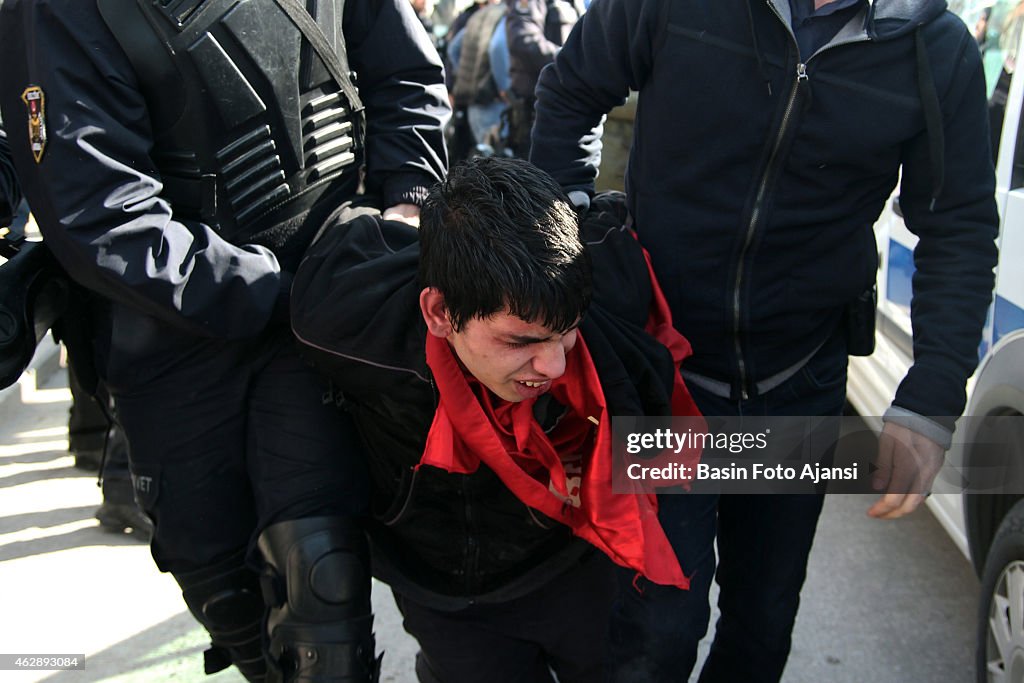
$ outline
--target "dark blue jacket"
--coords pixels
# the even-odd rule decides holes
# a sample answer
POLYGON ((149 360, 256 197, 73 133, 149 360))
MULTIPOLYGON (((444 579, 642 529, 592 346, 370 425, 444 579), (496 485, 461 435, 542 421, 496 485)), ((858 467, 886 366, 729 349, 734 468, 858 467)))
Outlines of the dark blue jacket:
POLYGON ((639 91, 633 145, 626 178, 629 207, 672 308, 676 324, 696 350, 686 369, 731 385, 733 397, 757 394, 757 383, 799 363, 840 326, 844 307, 874 283, 879 257, 871 228, 901 176, 901 203, 909 228, 919 236, 912 310, 915 363, 896 396, 896 405, 924 416, 956 416, 963 410, 965 380, 976 367, 978 342, 992 288, 997 224, 983 72, 976 44, 961 20, 945 10, 945 0, 875 0, 814 56, 799 56, 785 0, 598 0, 584 16, 539 83, 532 159, 570 190, 592 190, 599 154, 599 116, 624 100, 630 88, 639 91))
POLYGON ((583 4, 581 0, 505 0, 507 12, 506 31, 510 58, 509 67, 512 92, 522 98, 530 99, 536 85, 538 76, 542 68, 551 62, 575 23, 583 13, 583 4))

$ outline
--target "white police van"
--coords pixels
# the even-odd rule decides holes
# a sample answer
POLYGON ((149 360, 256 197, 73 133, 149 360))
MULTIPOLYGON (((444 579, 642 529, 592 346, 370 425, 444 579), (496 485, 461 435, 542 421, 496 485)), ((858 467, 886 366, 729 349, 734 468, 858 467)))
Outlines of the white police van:
MULTIPOLYGON (((987 440, 1005 443, 1008 457, 1024 463, 1024 419, 984 421, 983 416, 1024 416, 1024 110, 1024 77, 1012 78, 1017 54, 1024 58, 1020 27, 1024 25, 1024 0, 1003 0, 980 2, 949 3, 975 32, 984 55, 990 102, 1006 100, 996 161, 997 185, 996 196, 1001 218, 995 294, 979 350, 980 366, 968 386, 967 420, 962 420, 950 459, 970 466, 973 444, 987 440)), ((1024 681, 1024 495, 936 494, 927 500, 932 511, 974 566, 983 583, 978 623, 978 681, 1024 681)), ((876 349, 871 357, 851 358, 848 392, 849 402, 863 416, 882 416, 912 360, 909 308, 915 237, 907 229, 900 216, 897 196, 893 198, 874 228, 880 254, 876 349)), ((877 430, 881 427, 880 417, 866 417, 877 430)))

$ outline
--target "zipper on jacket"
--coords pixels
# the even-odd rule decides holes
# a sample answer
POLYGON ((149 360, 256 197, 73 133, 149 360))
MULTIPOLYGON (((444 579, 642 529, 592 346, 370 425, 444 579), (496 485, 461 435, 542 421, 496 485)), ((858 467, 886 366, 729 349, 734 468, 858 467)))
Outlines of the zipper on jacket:
POLYGON ((464 549, 464 582, 466 593, 471 595, 476 593, 478 586, 476 571, 478 567, 478 558, 479 552, 478 543, 474 535, 474 518, 470 496, 470 492, 467 477, 463 476, 460 484, 463 501, 464 519, 466 530, 464 549))
POLYGON ((768 183, 776 166, 779 149, 788 129, 794 106, 802 84, 808 81, 807 63, 820 54, 835 47, 852 43, 869 41, 869 37, 864 33, 839 40, 834 39, 821 47, 805 60, 801 61, 799 46, 792 28, 770 0, 767 5, 772 14, 778 19, 789 36, 797 54, 796 79, 791 89, 782 122, 776 136, 768 164, 759 184, 745 239, 740 252, 732 303, 734 352, 736 353, 740 393, 741 400, 747 400, 749 396, 747 385, 747 369, 740 338, 741 298, 744 270, 744 260, 754 237, 764 204, 768 183))
POLYGON ((781 123, 777 131, 768 163, 757 190, 743 245, 740 250, 733 295, 733 330, 734 350, 736 354, 741 399, 746 401, 749 397, 747 386, 747 372, 746 363, 743 355, 740 334, 742 288, 746 255, 753 241, 763 211, 769 183, 779 162, 779 151, 789 129, 796 102, 802 86, 808 79, 806 65, 801 62, 796 65, 796 77, 791 88, 781 123))
POLYGON ((410 467, 411 473, 409 485, 405 495, 404 499, 400 508, 394 515, 387 519, 382 519, 381 523, 389 527, 393 526, 403 519, 405 514, 409 507, 414 496, 418 479, 419 470, 414 467, 410 467))

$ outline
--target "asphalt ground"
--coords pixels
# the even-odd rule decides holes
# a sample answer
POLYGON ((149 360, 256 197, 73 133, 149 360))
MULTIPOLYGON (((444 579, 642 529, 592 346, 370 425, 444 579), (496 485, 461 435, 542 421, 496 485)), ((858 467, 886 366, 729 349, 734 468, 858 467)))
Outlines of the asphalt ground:
MULTIPOLYGON (((205 635, 187 612, 172 577, 157 572, 145 544, 131 536, 102 531, 92 516, 101 499, 94 475, 76 470, 67 449, 66 420, 70 399, 65 372, 59 368, 54 347, 48 344, 37 353, 33 370, 0 397, 0 654, 85 654, 85 669, 64 671, 0 671, 0 683, 107 681, 119 683, 165 681, 224 683, 244 680, 232 669, 207 678, 201 671, 205 635)), ((973 649, 978 583, 966 561, 927 510, 894 522, 871 521, 864 513, 872 500, 862 496, 833 496, 827 500, 812 554, 790 661, 783 680, 788 683, 941 681, 952 683, 973 681, 973 649)), ((384 683, 413 683, 414 642, 405 634, 386 585, 374 585, 377 642, 384 650, 384 683)), ((700 647, 704 655, 711 635, 700 647)))

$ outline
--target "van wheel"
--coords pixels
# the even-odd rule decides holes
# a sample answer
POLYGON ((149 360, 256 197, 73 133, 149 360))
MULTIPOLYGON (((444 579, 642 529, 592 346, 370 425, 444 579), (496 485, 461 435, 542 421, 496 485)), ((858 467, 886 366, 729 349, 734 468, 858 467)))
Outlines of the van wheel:
POLYGON ((978 683, 1024 683, 1024 501, 1020 501, 1008 512, 1000 525, 988 554, 982 578, 978 626, 977 679, 978 683))

